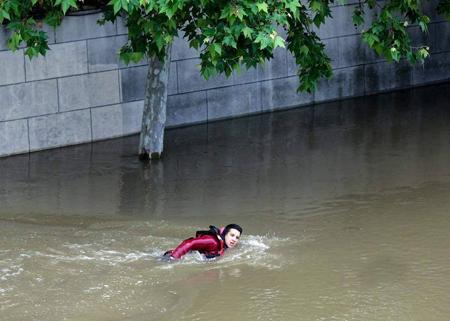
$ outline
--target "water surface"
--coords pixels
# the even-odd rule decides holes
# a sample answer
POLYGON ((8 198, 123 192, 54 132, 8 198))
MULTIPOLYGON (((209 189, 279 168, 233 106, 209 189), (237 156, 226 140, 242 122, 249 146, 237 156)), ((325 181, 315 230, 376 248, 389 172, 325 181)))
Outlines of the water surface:
POLYGON ((450 100, 450 84, 370 97, 168 131, 164 159, 159 162, 143 164, 136 157, 137 137, 133 137, 0 159, 0 313, 2 321, 86 321, 211 320, 388 320, 446 320, 450 314, 450 257, 447 252, 450 238, 450 100), (223 225, 234 221, 244 227, 242 243, 219 260, 205 263, 195 252, 176 264, 161 263, 157 257, 187 237, 211 224, 223 225))

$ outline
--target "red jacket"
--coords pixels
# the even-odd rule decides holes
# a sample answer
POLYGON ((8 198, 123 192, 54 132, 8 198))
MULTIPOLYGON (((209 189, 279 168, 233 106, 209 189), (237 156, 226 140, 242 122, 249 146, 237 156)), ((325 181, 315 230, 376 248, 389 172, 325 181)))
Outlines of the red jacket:
POLYGON ((220 240, 215 236, 211 235, 202 235, 198 237, 190 238, 185 240, 173 250, 170 254, 172 258, 180 259, 184 255, 190 251, 198 251, 203 254, 208 258, 210 258, 223 255, 224 251, 224 241, 220 240))

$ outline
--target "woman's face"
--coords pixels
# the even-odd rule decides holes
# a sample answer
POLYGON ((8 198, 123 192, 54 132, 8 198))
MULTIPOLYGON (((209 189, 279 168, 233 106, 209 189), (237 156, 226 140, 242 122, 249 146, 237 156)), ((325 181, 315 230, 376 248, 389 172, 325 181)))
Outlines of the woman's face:
POLYGON ((232 248, 236 246, 239 242, 240 237, 240 233, 238 230, 231 228, 225 236, 225 242, 228 248, 232 248))

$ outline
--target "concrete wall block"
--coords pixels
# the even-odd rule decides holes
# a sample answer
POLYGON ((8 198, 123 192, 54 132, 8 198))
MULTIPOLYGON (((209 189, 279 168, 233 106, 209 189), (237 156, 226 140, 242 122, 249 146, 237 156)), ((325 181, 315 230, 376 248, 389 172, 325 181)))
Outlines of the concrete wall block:
POLYGON ((286 78, 267 81, 261 83, 261 96, 262 110, 273 110, 309 104, 313 102, 313 94, 303 93, 297 93, 298 83, 298 77, 296 76, 286 78))
POLYGON ((354 35, 350 36, 337 38, 339 44, 338 48, 339 63, 339 67, 347 67, 360 65, 365 63, 370 62, 377 60, 376 56, 369 53, 370 49, 366 43, 362 39, 360 35, 354 35))
POLYGON ((207 81, 200 75, 199 59, 192 59, 188 60, 177 61, 178 85, 178 92, 182 93, 215 88, 230 85, 233 83, 233 77, 228 78, 224 75, 218 75, 211 78, 207 81))
POLYGON ((118 35, 123 35, 128 34, 128 29, 126 25, 126 19, 120 16, 118 16, 116 21, 115 23, 118 35))
POLYGON ((0 88, 0 121, 11 120, 48 114, 57 112, 58 108, 57 87, 56 80, 43 81, 5 86, 0 88))
POLYGON ((414 66, 413 73, 413 85, 421 85, 423 84, 441 81, 446 81, 450 80, 450 52, 445 52, 441 53, 432 54, 428 59, 426 59, 423 65, 418 64, 414 66))
POLYGON ((0 50, 8 50, 7 41, 10 35, 10 31, 3 26, 0 26, 0 50))
POLYGON ((423 13, 429 17, 431 21, 431 22, 442 21, 446 21, 445 16, 438 14, 436 9, 439 2, 438 0, 432 0, 430 1, 425 1, 421 3, 423 11, 423 13))
POLYGON ((80 74, 87 73, 87 49, 85 41, 51 45, 50 48, 45 57, 40 56, 32 59, 26 58, 25 60, 26 76, 26 80, 30 81, 75 75, 80 74))
POLYGON ((250 84, 246 84, 223 88, 208 90, 207 94, 208 108, 208 120, 212 120, 238 116, 248 114, 261 112, 261 87, 260 83, 252 83, 250 84))
POLYGON ((265 80, 279 78, 288 76, 287 58, 287 54, 285 49, 281 48, 277 48, 274 53, 274 58, 269 61, 266 61, 264 65, 260 65, 257 67, 258 73, 258 80, 265 80))
POLYGON ((168 97, 167 106, 167 121, 166 123, 168 127, 173 126, 178 126, 188 124, 203 122, 207 121, 207 108, 206 91, 199 91, 195 92, 182 94, 170 96, 168 97))
POLYGON ((171 58, 172 61, 182 60, 187 59, 198 58, 199 56, 199 52, 193 48, 189 47, 188 41, 187 40, 183 38, 184 33, 181 31, 179 33, 179 37, 175 38, 172 45, 171 58))
POLYGON ((118 51, 127 41, 127 36, 114 36, 105 38, 89 39, 87 42, 88 62, 89 72, 94 72, 118 69, 121 63, 119 58, 118 51))
POLYGON ((102 18, 102 14, 100 13, 98 14, 94 14, 75 16, 68 16, 64 17, 62 23, 55 31, 55 39, 57 43, 64 42, 80 40, 84 39, 104 37, 109 36, 116 35, 116 27, 113 23, 108 22, 103 25, 99 25, 97 21, 102 18))
POLYGON ((430 33, 428 34, 432 35, 433 39, 431 47, 431 51, 434 52, 439 52, 446 51, 450 50, 450 23, 446 21, 446 22, 437 23, 432 25, 431 24, 430 33))
POLYGON ((253 68, 248 69, 244 66, 241 66, 241 67, 240 71, 234 71, 233 74, 233 84, 236 85, 254 82, 259 81, 258 72, 258 67, 256 68, 251 67, 253 68))
POLYGON ((178 93, 178 81, 177 66, 176 62, 171 62, 169 73, 168 86, 168 95, 173 95, 178 93))
POLYGON ((60 111, 65 111, 88 108, 89 107, 101 106, 120 103, 119 92, 118 70, 114 71, 110 71, 83 75, 58 79, 59 91, 60 111))
POLYGON ((0 122, 0 157, 14 154, 25 153, 29 151, 28 130, 27 119, 12 121, 0 122))
POLYGON ((141 66, 139 67, 134 67, 120 70, 121 79, 122 101, 125 102, 140 100, 144 99, 145 88, 148 70, 148 66, 141 66))
POLYGON ((44 116, 29 119, 30 151, 40 150, 44 149, 89 142, 91 141, 91 119, 89 109, 74 111, 70 112, 44 116))
POLYGON ((141 130, 143 107, 143 101, 137 101, 135 102, 95 108, 91 109, 92 115, 92 132, 93 140, 97 140, 123 136, 126 135, 137 133, 141 130))
POLYGON ((399 63, 394 63, 382 62, 371 64, 365 66, 365 77, 366 93, 370 94, 388 90, 399 89, 408 87, 412 85, 412 68, 407 61, 402 61, 399 63))
POLYGON ((434 28, 434 24, 430 24, 429 27, 429 33, 423 33, 419 27, 420 26, 412 26, 407 29, 407 31, 411 39, 411 42, 412 46, 417 47, 426 45, 429 46, 431 51, 435 51, 434 44, 433 45, 434 28))
POLYGON ((351 5, 349 6, 338 6, 332 8, 332 18, 328 18, 325 24, 321 26, 317 31, 318 36, 322 39, 324 39, 348 35, 359 34, 364 27, 360 27, 356 28, 353 24, 352 19, 353 12, 355 5, 351 5))
POLYGON ((360 96, 364 95, 364 66, 358 66, 356 67, 352 67, 335 70, 331 79, 323 79, 319 81, 315 94, 314 99, 315 102, 320 102, 330 100, 340 99, 348 97, 360 96))
POLYGON ((338 68, 340 64, 340 54, 339 47, 340 43, 339 42, 339 38, 333 38, 325 40, 323 42, 325 46, 325 52, 327 55, 331 60, 332 69, 333 68, 338 68))
POLYGON ((296 63, 294 55, 289 51, 287 51, 287 63, 288 73, 288 77, 292 76, 297 75, 298 67, 296 63))
POLYGON ((15 52, 7 51, 0 51, 0 86, 5 85, 23 82, 25 81, 25 74, 24 63, 23 48, 15 52))

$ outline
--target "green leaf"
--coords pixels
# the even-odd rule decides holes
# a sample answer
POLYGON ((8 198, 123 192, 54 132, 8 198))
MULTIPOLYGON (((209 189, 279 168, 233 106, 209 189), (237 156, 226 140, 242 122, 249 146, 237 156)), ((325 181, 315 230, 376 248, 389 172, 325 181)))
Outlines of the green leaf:
POLYGON ((122 5, 121 0, 112 0, 113 8, 115 16, 122 8, 122 5))
POLYGON ((248 27, 249 26, 247 26, 242 29, 242 33, 243 33, 245 38, 250 39, 252 38, 253 29, 248 27))
POLYGON ((358 10, 355 10, 354 15, 353 13, 352 20, 353 24, 359 26, 363 24, 364 23, 364 19, 362 15, 362 12, 358 10))
POLYGON ((392 47, 390 50, 390 55, 393 60, 397 62, 400 60, 400 52, 396 49, 398 48, 392 47))
POLYGON ((226 45, 234 48, 237 49, 237 44, 235 40, 231 35, 227 35, 223 40, 223 44, 225 44, 226 45))
POLYGON ((287 3, 286 4, 286 8, 287 8, 292 12, 294 13, 297 12, 298 8, 301 6, 298 0, 293 0, 295 1, 290 1, 287 3))
POLYGON ((276 36, 274 42, 274 48, 280 47, 285 48, 285 42, 283 38, 279 36, 276 36))
POLYGON ((309 53, 309 48, 307 46, 303 45, 299 48, 301 49, 299 50, 301 54, 304 54, 302 55, 307 56, 309 53))
POLYGON ((268 13, 268 7, 267 3, 263 2, 259 3, 256 3, 256 7, 258 8, 258 11, 262 11, 266 13, 268 13))
POLYGON ((11 20, 9 13, 5 10, 2 10, 0 13, 0 17, 2 17, 1 20, 5 19, 5 18, 9 20, 11 20))
POLYGON ((217 43, 213 43, 212 46, 215 52, 220 55, 222 54, 222 47, 221 45, 217 43))
POLYGON ((9 39, 8 42, 8 48, 13 51, 15 51, 18 49, 21 42, 23 40, 21 35, 18 33, 16 32, 15 31, 9 39))
POLYGON ((77 1, 75 0, 56 0, 55 3, 55 5, 61 5, 62 10, 65 15, 66 13, 70 7, 77 8, 77 1))

